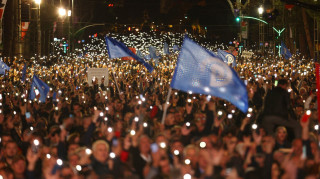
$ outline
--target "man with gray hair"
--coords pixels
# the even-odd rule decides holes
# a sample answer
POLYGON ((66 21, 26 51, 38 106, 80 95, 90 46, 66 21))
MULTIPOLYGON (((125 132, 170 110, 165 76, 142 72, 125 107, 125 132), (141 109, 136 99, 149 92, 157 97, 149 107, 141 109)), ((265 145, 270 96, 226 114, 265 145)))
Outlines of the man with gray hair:
POLYGON ((113 176, 117 178, 119 178, 121 174, 120 169, 120 161, 118 157, 112 158, 109 157, 109 147, 108 143, 103 140, 98 140, 93 143, 92 148, 91 165, 92 168, 96 174, 100 177, 104 177, 113 176))

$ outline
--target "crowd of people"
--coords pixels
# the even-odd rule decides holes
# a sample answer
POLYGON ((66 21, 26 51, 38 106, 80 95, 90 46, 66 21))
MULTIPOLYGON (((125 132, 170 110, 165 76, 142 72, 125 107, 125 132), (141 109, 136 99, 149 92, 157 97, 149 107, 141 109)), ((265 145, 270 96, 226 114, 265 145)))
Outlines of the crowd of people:
POLYGON ((211 96, 173 90, 167 104, 166 99, 177 58, 176 54, 164 56, 158 61, 152 74, 134 60, 125 61, 117 59, 111 60, 104 56, 92 58, 59 58, 54 65, 45 65, 36 59, 32 63, 19 59, 3 59, 11 68, 6 75, 1 75, 0 102, 0 134, 1 138, 0 169, 0 179, 50 178, 133 178, 149 179, 168 178, 228 178, 232 179, 245 178, 287 179, 302 178, 319 178, 320 160, 315 78, 313 61, 296 56, 289 60, 285 60, 272 56, 259 57, 255 56, 250 59, 237 58, 236 71, 247 86, 249 101, 248 113, 244 114, 227 101, 211 96), (33 74, 37 76, 51 87, 44 104, 39 102, 40 93, 33 101, 29 99, 33 74), (87 68, 109 68, 109 85, 95 79, 90 87, 87 78, 87 68), (25 82, 21 81, 22 73, 25 62, 28 67, 25 82), (310 118, 304 120, 307 109, 311 111, 310 118), (165 107, 167 111, 162 122, 162 117, 165 107))

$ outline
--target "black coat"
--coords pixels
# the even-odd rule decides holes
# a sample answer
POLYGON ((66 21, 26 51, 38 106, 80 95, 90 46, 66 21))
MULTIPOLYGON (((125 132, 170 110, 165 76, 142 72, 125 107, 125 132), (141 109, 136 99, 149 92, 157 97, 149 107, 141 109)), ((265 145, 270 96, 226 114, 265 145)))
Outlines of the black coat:
POLYGON ((285 119, 288 119, 289 115, 289 111, 292 110, 290 102, 290 97, 288 92, 284 89, 280 87, 277 87, 270 91, 269 91, 265 99, 264 108, 264 115, 267 116, 277 116, 281 117, 285 119))

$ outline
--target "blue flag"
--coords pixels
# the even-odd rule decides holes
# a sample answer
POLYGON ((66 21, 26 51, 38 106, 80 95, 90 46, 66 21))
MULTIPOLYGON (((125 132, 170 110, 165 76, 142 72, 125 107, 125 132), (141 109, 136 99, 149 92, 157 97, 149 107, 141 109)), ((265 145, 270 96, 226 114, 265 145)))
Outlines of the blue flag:
POLYGON ((3 61, 0 61, 0 74, 6 75, 5 74, 5 72, 10 70, 10 67, 6 65, 3 61))
POLYGON ((36 96, 37 95, 35 91, 38 90, 38 91, 40 95, 39 101, 41 102, 45 102, 46 100, 47 95, 50 89, 48 85, 41 80, 35 75, 34 74, 31 87, 30 92, 30 99, 33 100, 36 96))
POLYGON ((178 45, 174 45, 173 48, 174 53, 175 52, 180 50, 179 49, 178 45))
POLYGON ((227 52, 223 50, 218 49, 218 53, 217 53, 220 58, 226 63, 228 64, 232 64, 233 67, 236 67, 236 60, 235 56, 230 53, 227 52))
POLYGON ((284 55, 284 58, 287 59, 291 58, 292 56, 292 55, 289 50, 286 46, 284 42, 281 42, 281 50, 280 51, 281 55, 284 55))
POLYGON ((149 50, 150 56, 152 59, 159 59, 162 57, 159 55, 157 55, 156 47, 155 49, 153 46, 149 46, 149 50))
POLYGON ((143 59, 144 57, 144 56, 141 51, 137 50, 136 54, 139 58, 143 59))
POLYGON ((151 57, 149 53, 148 56, 147 54, 144 58, 147 60, 151 60, 151 57))
POLYGON ((240 109, 242 112, 246 113, 248 108, 248 97, 247 90, 245 85, 238 76, 236 72, 226 64, 218 57, 211 52, 200 46, 193 41, 187 37, 185 37, 180 53, 177 64, 171 84, 172 88, 181 90, 186 92, 191 91, 195 93, 205 94, 215 96, 226 100, 230 102, 240 109))
POLYGON ((122 43, 117 41, 116 40, 109 37, 107 37, 105 38, 108 51, 109 57, 109 58, 113 59, 111 58, 131 57, 134 58, 136 60, 141 63, 147 68, 150 73, 153 71, 153 67, 146 62, 141 58, 136 55, 127 47, 122 43))
POLYGON ((24 82, 25 82, 26 78, 26 74, 27 66, 28 65, 24 64, 24 68, 23 68, 21 81, 24 82))
POLYGON ((170 53, 168 44, 165 42, 164 43, 164 53, 165 55, 169 55, 170 53))

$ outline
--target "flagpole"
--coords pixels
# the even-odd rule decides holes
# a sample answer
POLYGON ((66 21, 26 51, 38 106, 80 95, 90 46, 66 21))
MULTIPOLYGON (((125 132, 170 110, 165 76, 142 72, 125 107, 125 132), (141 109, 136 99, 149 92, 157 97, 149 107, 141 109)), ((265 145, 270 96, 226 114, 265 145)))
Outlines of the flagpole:
POLYGON ((168 102, 169 102, 172 90, 172 89, 170 86, 168 93, 164 107, 164 110, 162 118, 162 122, 160 123, 164 124, 165 120, 166 112, 167 114, 168 102))
POLYGON ((120 96, 120 90, 118 86, 118 84, 116 78, 114 74, 115 72, 114 73, 114 68, 112 66, 112 72, 116 86, 119 94, 119 98, 120 96))

